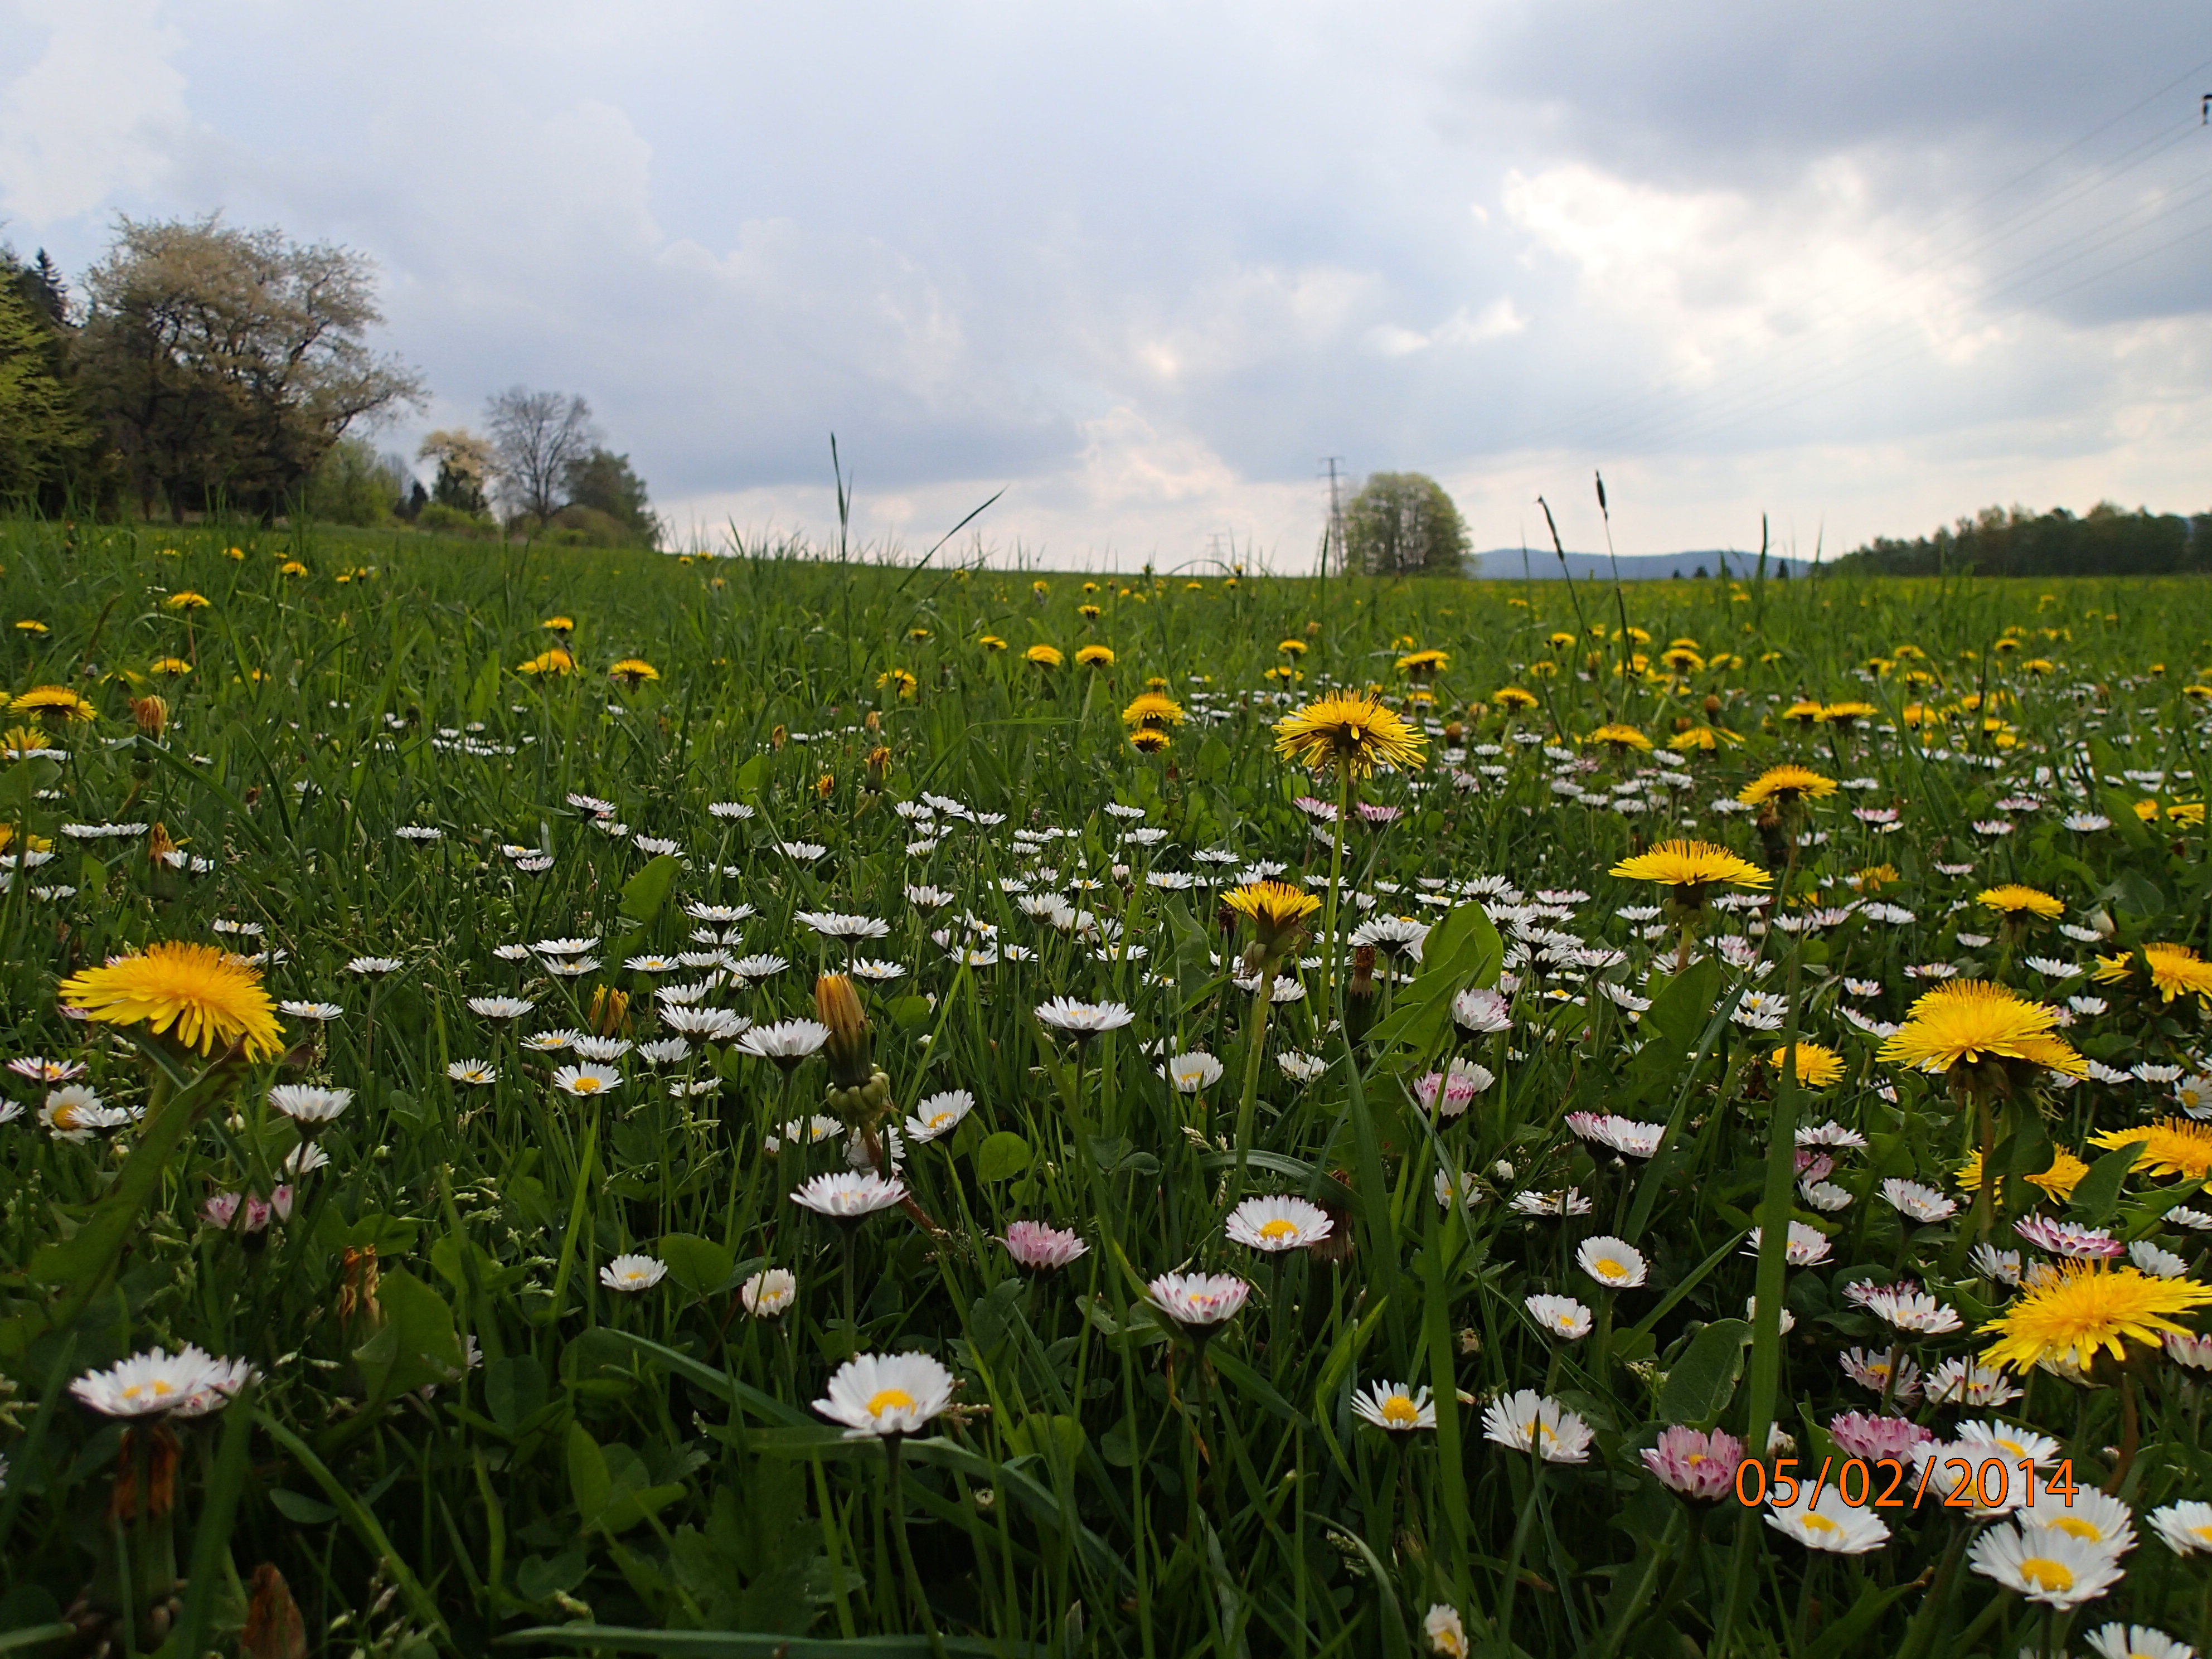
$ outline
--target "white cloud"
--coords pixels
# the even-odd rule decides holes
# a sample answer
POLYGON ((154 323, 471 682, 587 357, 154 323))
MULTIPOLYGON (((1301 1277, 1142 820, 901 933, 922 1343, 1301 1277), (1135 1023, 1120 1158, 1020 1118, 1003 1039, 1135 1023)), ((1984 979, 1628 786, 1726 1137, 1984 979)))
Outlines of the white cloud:
POLYGON ((187 126, 184 76, 169 61, 179 45, 178 33, 156 21, 160 0, 17 0, 23 21, 47 32, 44 51, 35 63, 0 88, 0 186, 10 212, 36 223, 66 219, 100 210, 118 192, 143 192, 159 183, 166 169, 165 150, 187 126))
POLYGON ((359 246, 386 267, 387 343, 424 368, 447 424, 514 381, 583 392, 681 523, 754 529, 831 526, 828 434, 860 479, 862 532, 919 548, 1002 485, 982 532, 1002 555, 1175 562, 1231 542, 1290 564, 1307 558, 1321 527, 1320 456, 1434 473, 1458 491, 1481 545, 1511 544, 1534 494, 1573 499, 1605 468, 1626 551, 1744 539, 1762 507, 1838 543, 1927 526, 1990 499, 2201 505, 2212 293, 2187 247, 2073 291, 2006 283, 2077 246, 2117 207, 2164 211, 2197 153, 2183 140, 2124 174, 2100 173, 2175 113, 2151 105, 2040 173, 2031 164, 2142 97, 2142 63, 2185 63, 2193 11, 2162 0, 2112 15, 1964 0, 1953 14, 1878 0, 1845 21, 1809 0, 1687 0, 1678 9, 1396 0, 1383 27, 1326 9, 1217 3, 1054 10, 952 0, 924 14, 872 0, 827 12, 646 0, 613 12, 567 0, 394 0, 375 8, 270 6, 266 0, 20 0, 0 52, 24 64, 0 94, 0 185, 18 241, 36 239, 81 270, 112 212, 228 215, 359 246))

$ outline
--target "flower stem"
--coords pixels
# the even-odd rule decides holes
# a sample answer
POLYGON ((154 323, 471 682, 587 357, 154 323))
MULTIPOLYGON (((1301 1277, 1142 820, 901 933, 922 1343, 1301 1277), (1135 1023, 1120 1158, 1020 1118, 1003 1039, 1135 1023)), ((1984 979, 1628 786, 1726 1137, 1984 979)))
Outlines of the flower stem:
POLYGON ((1323 925, 1322 994, 1316 1017, 1317 1028, 1324 1041, 1328 1023, 1334 1014, 1334 974, 1337 948, 1337 923, 1346 828, 1352 793, 1352 779, 1347 760, 1338 759, 1339 787, 1332 843, 1331 867, 1323 925))
POLYGON ((902 1436, 889 1436, 885 1442, 888 1463, 888 1495, 895 1539, 909 1599, 927 1635, 935 1659, 945 1659, 945 1650, 930 1608, 926 1590, 913 1559, 902 1493, 902 1436))

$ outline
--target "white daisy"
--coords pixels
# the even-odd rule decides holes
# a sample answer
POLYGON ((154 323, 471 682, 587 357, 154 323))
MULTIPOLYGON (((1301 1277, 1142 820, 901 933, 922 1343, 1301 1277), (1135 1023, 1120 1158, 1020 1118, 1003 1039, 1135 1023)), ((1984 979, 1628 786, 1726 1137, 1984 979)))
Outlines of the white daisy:
POLYGON ((1485 1437, 1496 1443, 1541 1456, 1546 1461, 1569 1463, 1586 1462, 1593 1433, 1585 1421, 1555 1401, 1525 1389, 1494 1401, 1484 1410, 1485 1437))
POLYGON ((740 1286, 740 1297, 749 1316, 762 1318, 775 1318, 787 1310, 794 1304, 799 1286, 795 1277, 788 1269, 768 1268, 750 1275, 740 1286))
MULTIPOLYGON (((873 1172, 827 1173, 807 1180, 790 1194, 793 1201, 811 1211, 840 1220, 854 1220, 902 1203, 908 1193, 903 1182, 873 1172)), ((831 1120, 832 1131, 841 1130, 842 1126, 831 1120)))
POLYGON ((1533 1320, 1548 1334, 1571 1341, 1578 1341, 1589 1334, 1594 1325, 1591 1310, 1571 1297, 1546 1294, 1527 1296, 1523 1304, 1533 1320))
POLYGON ((552 1079, 555 1087, 574 1097, 587 1097, 619 1087, 623 1080, 620 1072, 602 1065, 585 1064, 562 1066, 556 1070, 552 1079))
POLYGON ((1400 1433, 1435 1428, 1437 1418, 1430 1389, 1425 1386, 1415 1391, 1411 1386, 1377 1381, 1352 1395, 1352 1409, 1361 1419, 1387 1431, 1400 1433))
POLYGON ((951 1090, 936 1094, 921 1102, 905 1121, 906 1134, 918 1144, 932 1141, 954 1130, 975 1107, 974 1096, 967 1090, 951 1090))
POLYGON ((602 1269, 599 1281, 610 1290, 628 1293, 641 1292, 659 1284, 668 1271, 665 1263, 652 1256, 637 1254, 623 1254, 617 1256, 602 1269))
POLYGON ((951 1403, 956 1379, 940 1362, 926 1353, 907 1352, 890 1355, 860 1354, 842 1365, 829 1382, 826 1397, 813 1402, 815 1411, 846 1426, 848 1439, 914 1433, 942 1413, 951 1403))
POLYGON ((1224 1228, 1231 1240, 1269 1254, 1278 1253, 1310 1246, 1331 1235, 1334 1222, 1326 1211, 1304 1199, 1289 1196, 1256 1196, 1242 1200, 1228 1217, 1224 1228))
POLYGON ((1648 1274, 1647 1265, 1640 1251, 1626 1241, 1613 1236, 1598 1236, 1584 1240, 1577 1249, 1577 1264, 1599 1284, 1615 1290, 1637 1288, 1645 1284, 1648 1274))

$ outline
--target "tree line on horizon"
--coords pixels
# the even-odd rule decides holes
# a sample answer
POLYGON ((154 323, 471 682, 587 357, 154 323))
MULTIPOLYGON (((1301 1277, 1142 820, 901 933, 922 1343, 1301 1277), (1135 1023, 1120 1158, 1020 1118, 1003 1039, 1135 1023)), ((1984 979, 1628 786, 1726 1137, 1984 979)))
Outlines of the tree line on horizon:
POLYGON ((2212 571, 2212 513, 2189 515, 2126 510, 2107 500, 2079 516, 2061 507, 2039 514, 2021 506, 1990 507, 1948 527, 1908 540, 1879 538, 1838 560, 1836 568, 1860 574, 2025 576, 2180 574, 2212 571))
POLYGON ((422 379, 400 359, 373 350, 367 337, 383 319, 375 303, 375 263, 335 243, 296 243, 275 228, 240 229, 212 215, 179 222, 119 219, 106 252, 83 275, 80 297, 43 249, 27 261, 0 245, 0 503, 52 516, 295 519, 366 526, 406 524, 453 535, 520 535, 588 544, 657 544, 665 531, 629 458, 610 449, 583 397, 515 386, 487 399, 482 433, 459 427, 433 432, 411 458, 378 448, 371 435, 400 412, 427 402, 422 379), (426 489, 413 464, 433 464, 436 480, 426 489))

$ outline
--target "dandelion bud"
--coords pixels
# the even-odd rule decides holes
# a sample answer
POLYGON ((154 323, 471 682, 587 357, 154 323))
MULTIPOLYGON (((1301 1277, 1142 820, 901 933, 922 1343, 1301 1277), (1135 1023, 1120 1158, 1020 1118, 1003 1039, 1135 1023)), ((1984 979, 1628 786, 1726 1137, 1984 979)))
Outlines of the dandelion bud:
POLYGON ((817 978, 816 998, 818 1021, 830 1032, 822 1049, 829 1063, 833 1090, 838 1091, 861 1090, 872 1080, 872 1032, 863 1005, 851 980, 844 975, 824 974, 817 978))
POLYGON ((863 723, 866 730, 872 733, 880 732, 881 728, 880 711, 872 708, 867 714, 863 723))
POLYGON ((1717 695, 1709 694, 1703 701, 1703 711, 1709 720, 1718 717, 1723 711, 1722 702, 1717 695))
POLYGON ((163 734, 169 712, 166 701, 159 696, 150 694, 143 697, 133 700, 131 704, 133 719, 141 732, 149 738, 157 739, 163 734))
POLYGON ((836 781, 833 775, 825 773, 820 775, 815 787, 818 797, 824 801, 829 800, 835 793, 836 781))
POLYGON ((163 823, 157 821, 150 828, 147 839, 147 852, 149 861, 164 863, 177 849, 163 823))
POLYGON ((612 988, 603 986, 594 990, 589 1011, 589 1018, 598 1034, 604 1036, 611 1036, 626 1025, 629 999, 629 993, 612 988))
POLYGON ((787 730, 784 725, 778 724, 772 729, 769 738, 771 749, 779 752, 785 748, 788 740, 787 730))
POLYGON ((867 787, 872 790, 880 790, 884 785, 892 757, 888 746, 878 744, 869 752, 866 759, 867 787))
POLYGON ((1363 999, 1373 997, 1376 990, 1374 974, 1377 951, 1374 945, 1363 945, 1355 948, 1352 956, 1352 973, 1346 988, 1348 995, 1363 999))

